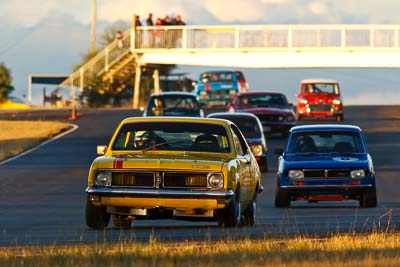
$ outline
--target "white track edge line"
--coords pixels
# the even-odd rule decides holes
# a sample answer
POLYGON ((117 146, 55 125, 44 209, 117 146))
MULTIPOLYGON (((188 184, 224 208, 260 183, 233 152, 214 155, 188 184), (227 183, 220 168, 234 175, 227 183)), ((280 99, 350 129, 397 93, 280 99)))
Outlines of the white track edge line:
POLYGON ((79 128, 79 126, 75 124, 68 124, 73 127, 72 128, 50 139, 43 142, 36 146, 13 157, 12 157, 0 162, 0 166, 19 158, 36 150, 45 145, 62 137, 71 133, 79 128))

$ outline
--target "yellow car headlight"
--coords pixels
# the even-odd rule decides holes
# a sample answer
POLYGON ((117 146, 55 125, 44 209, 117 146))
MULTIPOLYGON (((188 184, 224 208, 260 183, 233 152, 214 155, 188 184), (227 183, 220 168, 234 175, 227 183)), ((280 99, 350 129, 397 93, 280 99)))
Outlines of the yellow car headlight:
POLYGON ((96 173, 95 178, 95 185, 98 186, 111 186, 112 176, 111 172, 109 171, 100 171, 96 173))
POLYGON ((209 173, 207 177, 208 183, 208 187, 211 188, 221 188, 223 186, 224 178, 223 180, 223 175, 220 173, 209 173))
POLYGON ((263 145, 252 145, 251 148, 252 152, 254 156, 261 156, 263 151, 262 146, 263 145))

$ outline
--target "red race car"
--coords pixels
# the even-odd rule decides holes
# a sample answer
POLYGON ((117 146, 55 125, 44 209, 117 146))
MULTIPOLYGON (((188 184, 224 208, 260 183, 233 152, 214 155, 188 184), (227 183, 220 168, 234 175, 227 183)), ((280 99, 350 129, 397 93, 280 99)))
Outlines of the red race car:
POLYGON ((339 122, 343 121, 344 117, 343 110, 343 102, 340 94, 340 90, 338 82, 334 80, 322 79, 306 79, 301 82, 300 92, 297 96, 297 107, 296 112, 297 120, 299 121, 306 117, 334 117, 339 122))

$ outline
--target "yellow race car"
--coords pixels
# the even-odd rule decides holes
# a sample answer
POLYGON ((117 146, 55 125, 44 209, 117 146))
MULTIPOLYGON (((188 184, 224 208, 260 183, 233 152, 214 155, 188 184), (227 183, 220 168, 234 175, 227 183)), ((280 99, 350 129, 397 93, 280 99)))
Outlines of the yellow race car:
POLYGON ((123 120, 117 128, 108 146, 97 146, 97 152, 100 156, 95 159, 90 168, 88 179, 86 210, 86 223, 89 228, 100 229, 107 227, 111 216, 115 227, 130 227, 132 219, 163 219, 168 218, 195 221, 216 221, 220 227, 235 227, 243 225, 254 225, 256 216, 256 204, 257 194, 262 192, 261 175, 257 162, 238 127, 228 120, 199 118, 169 117, 134 117, 123 120))

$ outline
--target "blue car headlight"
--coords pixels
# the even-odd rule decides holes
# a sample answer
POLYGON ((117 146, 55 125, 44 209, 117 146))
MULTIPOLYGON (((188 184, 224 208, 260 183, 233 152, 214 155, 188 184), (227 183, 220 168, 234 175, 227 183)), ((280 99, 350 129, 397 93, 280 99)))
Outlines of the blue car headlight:
POLYGON ((289 170, 288 174, 288 178, 295 179, 300 179, 304 178, 304 172, 301 170, 289 170))
POLYGON ((362 169, 358 169, 356 170, 352 170, 350 173, 351 178, 365 178, 365 171, 362 169))

